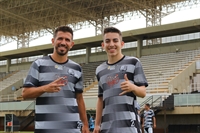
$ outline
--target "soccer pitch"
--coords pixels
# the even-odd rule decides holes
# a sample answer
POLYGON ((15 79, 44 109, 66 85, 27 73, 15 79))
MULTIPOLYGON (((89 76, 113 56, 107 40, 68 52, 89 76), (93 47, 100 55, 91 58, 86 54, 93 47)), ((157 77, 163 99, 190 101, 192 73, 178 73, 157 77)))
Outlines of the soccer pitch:
MULTIPOLYGON (((20 131, 16 132, 12 132, 15 133, 33 133, 35 132, 27 131, 20 131)), ((8 132, 0 131, 0 133, 11 133, 9 132, 8 132)))

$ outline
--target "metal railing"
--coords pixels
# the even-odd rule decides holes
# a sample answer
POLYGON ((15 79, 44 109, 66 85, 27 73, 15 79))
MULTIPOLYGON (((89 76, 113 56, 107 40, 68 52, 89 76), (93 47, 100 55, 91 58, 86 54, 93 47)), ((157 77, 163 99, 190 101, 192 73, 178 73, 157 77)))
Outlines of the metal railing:
POLYGON ((15 94, 8 94, 6 95, 0 95, 0 101, 13 101, 17 99, 17 95, 15 94))
POLYGON ((174 105, 177 106, 200 106, 200 94, 198 93, 196 94, 184 94, 174 95, 174 105))
POLYGON ((196 82, 195 83, 191 83, 188 87, 187 89, 191 92, 194 91, 200 92, 200 83, 196 82))

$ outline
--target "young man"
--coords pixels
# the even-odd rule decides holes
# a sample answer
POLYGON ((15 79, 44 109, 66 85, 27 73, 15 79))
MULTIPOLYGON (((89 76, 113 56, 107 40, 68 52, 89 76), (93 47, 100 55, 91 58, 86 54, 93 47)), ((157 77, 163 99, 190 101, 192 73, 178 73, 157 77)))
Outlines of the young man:
POLYGON ((124 45, 122 38, 121 32, 117 29, 113 27, 111 27, 104 29, 102 48, 106 51, 108 60, 97 67, 96 72, 99 88, 97 105, 96 112, 96 116, 94 133, 141 133, 140 124, 137 115, 137 111, 134 104, 135 104, 136 96, 141 97, 145 97, 146 93, 146 87, 148 84, 143 71, 140 61, 136 58, 123 55, 121 50, 124 45))
POLYGON ((145 109, 143 114, 142 115, 142 119, 143 123, 142 127, 144 127, 144 132, 147 133, 153 133, 153 128, 156 128, 156 120, 155 116, 154 111, 150 109, 150 105, 148 103, 146 104, 145 105, 145 109))
POLYGON ((22 93, 23 99, 36 98, 35 113, 35 133, 80 133, 80 117, 83 124, 82 133, 89 133, 88 125, 85 107, 84 101, 82 96, 83 88, 82 69, 79 65, 68 58, 68 51, 72 48, 74 44, 73 39, 73 32, 71 28, 67 26, 61 26, 56 29, 52 40, 52 44, 54 48, 53 54, 50 56, 46 56, 37 60, 33 62, 31 66, 27 77, 24 84, 23 95, 22 93))

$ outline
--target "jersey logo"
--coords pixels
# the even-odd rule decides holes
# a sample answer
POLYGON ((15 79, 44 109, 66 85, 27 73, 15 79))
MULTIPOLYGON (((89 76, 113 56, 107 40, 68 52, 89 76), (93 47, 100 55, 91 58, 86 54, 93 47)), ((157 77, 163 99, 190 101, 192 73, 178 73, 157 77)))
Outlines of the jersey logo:
POLYGON ((55 68, 59 70, 63 70, 63 66, 59 65, 57 65, 56 63, 55 68))
POLYGON ((56 79, 60 78, 61 76, 62 78, 62 80, 57 84, 63 84, 67 85, 68 83, 68 77, 66 76, 62 76, 56 75, 56 79))
POLYGON ((122 72, 126 72, 127 70, 127 66, 124 66, 124 65, 120 67, 120 71, 122 72))
POLYGON ((74 76, 75 72, 71 69, 68 70, 69 75, 74 76))
POLYGON ((109 71, 110 70, 114 70, 115 69, 115 65, 111 66, 108 66, 109 71))
POLYGON ((113 86, 119 82, 119 77, 117 73, 115 76, 107 76, 106 81, 108 85, 108 86, 112 87, 113 86))

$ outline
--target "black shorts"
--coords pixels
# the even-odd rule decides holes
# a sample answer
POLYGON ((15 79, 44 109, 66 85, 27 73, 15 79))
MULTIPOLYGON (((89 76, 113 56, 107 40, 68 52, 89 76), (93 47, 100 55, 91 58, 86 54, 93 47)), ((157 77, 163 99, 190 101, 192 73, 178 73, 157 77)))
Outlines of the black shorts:
POLYGON ((93 128, 88 129, 91 131, 92 131, 95 129, 93 128))

